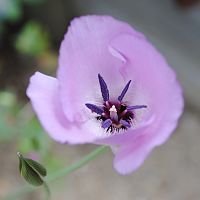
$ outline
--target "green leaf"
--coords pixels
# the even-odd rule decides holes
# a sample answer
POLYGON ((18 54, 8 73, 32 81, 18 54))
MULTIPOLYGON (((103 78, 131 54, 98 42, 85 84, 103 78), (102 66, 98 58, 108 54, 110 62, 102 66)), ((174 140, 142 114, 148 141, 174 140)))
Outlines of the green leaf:
POLYGON ((39 23, 30 21, 31 22, 26 23, 24 27, 23 27, 21 31, 18 35, 15 42, 15 47, 20 53, 32 56, 38 56, 45 52, 49 49, 50 39, 49 41, 49 36, 48 32, 44 30, 44 29, 39 23))
POLYGON ((21 174, 22 165, 22 162, 20 158, 19 159, 19 170, 21 174))
MULTIPOLYGON (((21 176, 30 184, 36 186, 41 186, 44 182, 36 170, 32 167, 33 163, 34 163, 34 168, 37 164, 37 169, 40 164, 36 162, 31 162, 29 162, 34 160, 28 159, 23 157, 21 153, 18 152, 17 154, 19 159, 19 168, 21 176), (31 165, 28 163, 32 163, 32 165, 31 165)), ((44 167, 39 167, 40 168, 40 172, 42 172, 42 174, 46 174, 45 173, 44 167)))
POLYGON ((31 184, 31 185, 38 186, 42 185, 43 183, 43 181, 39 175, 28 165, 27 165, 26 161, 25 163, 23 159, 22 162, 21 174, 27 182, 31 184))
POLYGON ((27 162, 27 164, 40 174, 42 176, 46 176, 47 172, 45 168, 39 163, 33 160, 28 158, 24 158, 25 162, 27 162))

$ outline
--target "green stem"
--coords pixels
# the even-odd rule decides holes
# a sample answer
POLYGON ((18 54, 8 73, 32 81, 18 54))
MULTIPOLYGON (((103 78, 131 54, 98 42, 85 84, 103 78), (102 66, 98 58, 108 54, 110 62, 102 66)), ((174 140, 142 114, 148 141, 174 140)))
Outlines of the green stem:
POLYGON ((49 200, 51 195, 49 188, 46 182, 44 182, 43 186, 44 184, 44 189, 46 193, 45 200, 49 200))
MULTIPOLYGON (((92 160, 96 158, 99 155, 104 152, 109 148, 105 146, 100 146, 93 151, 87 155, 82 159, 66 168, 60 170, 50 175, 46 178, 46 183, 48 183, 66 175, 82 167, 92 160)), ((26 185, 19 188, 13 193, 3 199, 4 200, 15 200, 23 195, 33 191, 37 189, 37 187, 33 187, 28 185, 26 185)))

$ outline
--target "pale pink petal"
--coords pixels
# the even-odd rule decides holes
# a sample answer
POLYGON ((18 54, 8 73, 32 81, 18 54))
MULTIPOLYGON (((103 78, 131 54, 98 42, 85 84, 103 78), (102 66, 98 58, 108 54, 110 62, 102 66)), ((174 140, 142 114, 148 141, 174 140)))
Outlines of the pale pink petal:
POLYGON ((148 154, 155 146, 160 145, 166 141, 176 127, 179 118, 183 110, 183 101, 182 92, 179 84, 176 79, 176 75, 159 52, 147 41, 143 34, 139 33, 127 24, 116 20, 107 16, 87 16, 73 20, 63 41, 60 49, 59 66, 57 75, 57 79, 46 76, 40 73, 36 73, 32 78, 27 93, 42 124, 51 137, 60 142, 68 142, 72 144, 85 143, 92 143, 108 145, 111 147, 115 155, 114 166, 119 173, 124 174, 129 173, 137 169, 141 165, 148 154), (97 75, 100 74, 104 78, 108 86, 110 93, 110 100, 116 100, 125 85, 130 79, 132 81, 124 100, 126 104, 131 106, 138 105, 146 105, 148 108, 135 110, 132 122, 132 127, 123 132, 107 132, 101 127, 101 123, 95 119, 95 114, 85 107, 85 103, 90 103, 98 106, 102 106, 102 99, 97 75))
POLYGON ((84 17, 78 18, 72 21, 67 33, 62 43, 60 51, 58 76, 61 86, 61 97, 65 114, 70 121, 77 120, 82 121, 85 117, 85 112, 89 112, 85 107, 85 103, 93 103, 100 104, 102 101, 97 76, 99 72, 102 75, 106 81, 111 92, 111 97, 116 98, 117 92, 120 92, 125 83, 122 76, 120 67, 122 66, 123 61, 115 56, 111 54, 108 44, 113 38, 123 33, 129 33, 135 36, 135 37, 144 39, 143 35, 137 32, 127 24, 116 20, 111 17, 105 16, 88 16, 84 17))
POLYGON ((177 126, 177 122, 183 110, 183 101, 182 92, 179 84, 176 79, 175 74, 167 64, 165 60, 155 48, 151 46, 151 44, 144 40, 143 41, 131 35, 124 34, 114 39, 111 43, 111 48, 119 55, 128 61, 124 64, 124 71, 125 75, 134 81, 135 85, 134 91, 128 91, 134 93, 132 101, 140 99, 144 101, 148 107, 147 111, 148 113, 146 119, 150 121, 138 128, 130 129, 124 134, 117 134, 110 137, 101 139, 96 143, 105 143, 109 145, 115 145, 112 147, 118 149, 115 153, 114 166, 118 172, 125 174, 129 173, 137 169, 143 162, 150 151, 156 146, 161 144, 166 141, 176 127, 177 126), (143 93, 141 98, 141 93, 143 93))
POLYGON ((128 174, 139 168, 144 161, 147 156, 151 150, 152 147, 149 144, 145 137, 138 137, 138 139, 136 140, 130 145, 123 146, 123 148, 120 148, 116 154, 114 160, 113 164, 115 169, 121 174, 128 174))
MULTIPOLYGON (((182 92, 179 84, 176 79, 174 71, 170 68, 165 60, 157 50, 146 40, 142 40, 129 34, 121 34, 120 36, 113 39, 110 44, 113 49, 125 57, 127 61, 124 65, 124 72, 128 78, 133 80, 135 85, 134 91, 128 91, 134 93, 132 101, 136 101, 140 100, 144 101, 147 106, 147 119, 153 116, 156 116, 152 123, 148 126, 146 134, 151 134, 150 141, 155 145, 159 145, 163 143, 170 135, 177 125, 177 121, 182 113, 183 107, 183 101, 182 92)), ((132 133, 134 136, 134 129, 132 133)))
POLYGON ((82 129, 85 127, 79 127, 75 124, 69 122, 64 115, 62 110, 58 93, 59 91, 59 85, 57 79, 45 75, 37 72, 31 77, 29 86, 27 90, 27 94, 31 101, 33 107, 40 121, 44 128, 54 140, 56 140, 62 143, 66 142, 74 144, 77 143, 83 143, 91 141, 93 136, 88 133, 89 131, 83 134, 82 129))

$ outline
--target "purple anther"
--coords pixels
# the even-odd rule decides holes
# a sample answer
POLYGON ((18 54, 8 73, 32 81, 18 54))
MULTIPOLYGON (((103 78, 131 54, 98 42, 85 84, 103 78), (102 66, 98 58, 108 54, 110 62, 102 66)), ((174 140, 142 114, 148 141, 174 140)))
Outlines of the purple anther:
POLYGON ((147 108, 147 106, 145 105, 136 105, 132 106, 128 106, 126 109, 129 111, 137 109, 147 108))
POLYGON ((120 121, 120 125, 121 124, 127 128, 130 128, 131 126, 131 124, 126 121, 121 119, 120 121))
POLYGON ((103 78, 102 78, 100 74, 98 74, 98 77, 100 86, 103 99, 105 102, 109 100, 109 89, 108 91, 107 85, 103 78))
POLYGON ((112 124, 112 120, 110 119, 106 119, 106 120, 102 122, 102 128, 106 129, 107 128, 111 126, 112 124))
POLYGON ((121 94, 118 98, 119 101, 121 102, 123 99, 125 95, 128 90, 129 86, 131 82, 131 79, 126 85, 121 93, 121 94))
POLYGON ((86 103, 86 105, 85 103, 86 107, 90 109, 91 111, 97 113, 95 114, 103 115, 101 114, 105 111, 103 109, 97 106, 92 104, 86 103))

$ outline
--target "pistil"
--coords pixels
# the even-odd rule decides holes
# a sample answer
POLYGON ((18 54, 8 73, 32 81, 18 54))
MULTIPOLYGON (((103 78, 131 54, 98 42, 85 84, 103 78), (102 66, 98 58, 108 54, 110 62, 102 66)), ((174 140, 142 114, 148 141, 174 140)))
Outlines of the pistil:
POLYGON ((113 120, 118 121, 118 117, 117 110, 115 106, 116 105, 112 105, 112 106, 109 110, 110 114, 110 118, 113 120))

